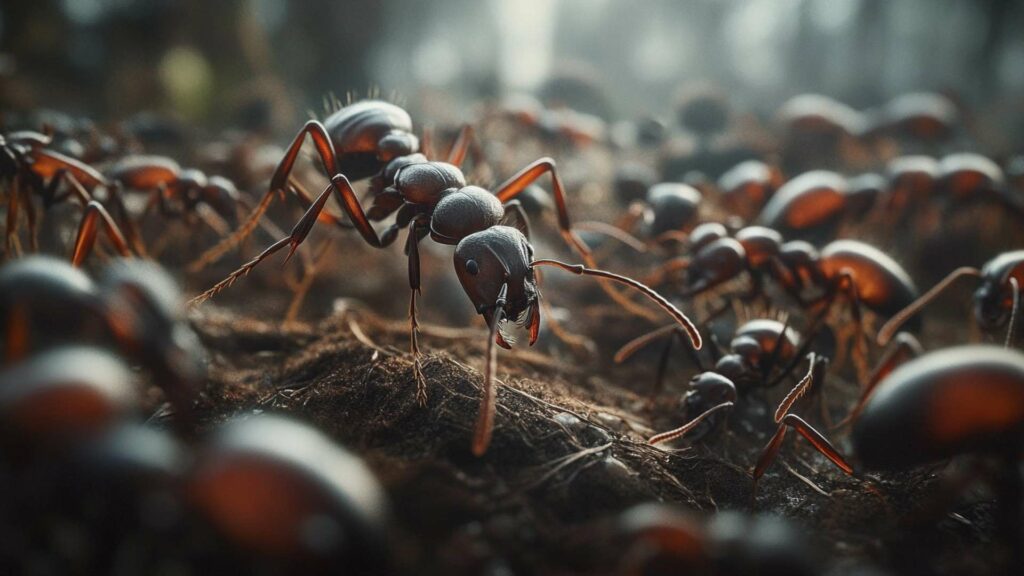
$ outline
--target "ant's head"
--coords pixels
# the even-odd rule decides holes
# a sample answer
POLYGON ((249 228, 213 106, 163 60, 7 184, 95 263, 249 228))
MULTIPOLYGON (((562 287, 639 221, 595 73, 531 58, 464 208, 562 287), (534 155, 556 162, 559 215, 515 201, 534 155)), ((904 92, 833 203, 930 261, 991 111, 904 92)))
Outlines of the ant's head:
POLYGON ((489 318, 500 305, 504 318, 528 325, 532 331, 539 323, 539 294, 532 266, 533 249, 524 235, 517 229, 505 226, 494 226, 464 237, 456 246, 454 261, 457 275, 466 293, 479 313, 489 318))

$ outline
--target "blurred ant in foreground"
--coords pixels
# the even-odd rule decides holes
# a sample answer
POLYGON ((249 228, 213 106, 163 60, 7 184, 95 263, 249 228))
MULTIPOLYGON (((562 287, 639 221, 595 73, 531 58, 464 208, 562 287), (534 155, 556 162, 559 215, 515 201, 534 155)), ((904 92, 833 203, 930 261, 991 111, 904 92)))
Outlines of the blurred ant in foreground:
POLYGON ((12 364, 40 351, 71 342, 91 342, 101 346, 110 346, 123 356, 147 369, 179 413, 187 416, 194 395, 203 380, 202 347, 185 319, 181 296, 173 280, 155 264, 131 258, 116 261, 108 266, 97 284, 81 271, 65 262, 47 257, 35 256, 7 263, 0 271, 0 323, 3 331, 3 363, 12 364))
POLYGON ((495 391, 493 380, 496 363, 494 345, 510 348, 498 327, 507 319, 524 325, 529 329, 531 345, 538 337, 540 325, 539 293, 533 268, 552 265, 577 274, 595 276, 629 285, 651 298, 687 330, 696 349, 701 347, 700 335, 687 317, 661 296, 637 281, 608 272, 551 260, 534 260, 525 222, 515 198, 542 175, 550 172, 560 231, 566 242, 589 262, 589 250, 571 229, 564 191, 553 160, 545 157, 532 163, 491 192, 477 186, 467 186, 463 172, 454 164, 427 161, 422 155, 411 153, 417 142, 410 132, 391 127, 381 136, 381 130, 391 124, 369 123, 369 119, 387 120, 386 112, 401 110, 377 101, 353 105, 347 121, 334 120, 332 134, 317 121, 310 121, 288 151, 271 184, 271 192, 284 186, 306 132, 312 135, 324 167, 331 175, 331 182, 315 200, 290 233, 211 288, 191 301, 200 304, 235 282, 271 255, 289 246, 288 261, 319 219, 332 192, 364 240, 377 249, 393 244, 402 228, 408 228, 406 243, 410 292, 410 335, 418 399, 425 400, 426 383, 420 367, 418 338, 417 297, 420 287, 419 242, 428 235, 438 243, 455 246, 454 262, 457 275, 468 297, 490 327, 482 402, 472 447, 475 455, 482 455, 488 447, 493 427, 495 391), (356 178, 388 161, 376 184, 389 183, 378 193, 369 212, 361 207, 343 166, 361 167, 355 160, 364 162, 356 178), (362 142, 373 144, 375 151, 346 156, 336 154, 334 141, 343 144, 362 142), (379 219, 396 212, 395 223, 379 235, 369 222, 370 215, 379 219), (504 224, 518 220, 522 230, 504 224))

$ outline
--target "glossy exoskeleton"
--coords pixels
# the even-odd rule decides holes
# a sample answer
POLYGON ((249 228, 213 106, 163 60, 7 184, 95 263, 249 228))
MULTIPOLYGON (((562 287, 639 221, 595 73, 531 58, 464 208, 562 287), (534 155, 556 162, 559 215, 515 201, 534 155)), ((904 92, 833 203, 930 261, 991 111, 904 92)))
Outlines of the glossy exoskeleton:
POLYGON ((500 185, 494 193, 476 186, 467 185, 462 171, 453 164, 400 157, 388 166, 386 174, 397 162, 401 164, 390 177, 393 183, 375 198, 396 198, 400 201, 394 223, 380 235, 371 225, 347 177, 340 173, 333 175, 331 184, 316 199, 289 235, 279 240, 219 283, 193 300, 197 303, 206 300, 248 273, 267 257, 287 247, 291 256, 308 235, 333 193, 365 241, 373 247, 381 248, 394 243, 401 228, 408 228, 406 244, 410 293, 410 336, 418 398, 425 403, 425 378, 420 369, 418 337, 417 298, 420 288, 419 242, 428 235, 436 242, 455 246, 455 269, 464 290, 479 314, 485 318, 490 327, 482 404, 473 443, 474 454, 483 455, 490 441, 494 414, 494 343, 508 347, 497 327, 505 320, 520 322, 529 329, 531 345, 539 334, 540 321, 539 294, 533 268, 540 265, 556 266, 577 274, 592 275, 627 284, 647 294, 687 329, 696 348, 700 348, 700 335, 686 317, 663 298, 638 282, 603 271, 546 260, 533 260, 532 247, 521 229, 503 225, 519 213, 515 198, 543 174, 550 173, 559 227, 566 242, 590 264, 589 249, 580 241, 571 228, 564 191, 553 160, 546 158, 535 161, 500 185))
POLYGON ((20 212, 24 210, 27 216, 32 249, 36 249, 36 231, 38 220, 33 198, 36 194, 41 198, 45 209, 68 198, 71 194, 75 194, 83 206, 91 199, 87 191, 82 191, 83 185, 87 190, 107 182, 105 178, 90 165, 47 148, 52 143, 49 136, 34 132, 14 132, 0 136, 0 187, 6 190, 7 209, 5 231, 5 242, 7 254, 14 254, 20 212), (61 190, 61 184, 73 179, 82 186, 71 186, 69 190, 61 190))
POLYGON ((195 463, 185 479, 187 498, 194 508, 246 557, 256 556, 260 563, 283 561, 295 567, 287 573, 327 573, 340 565, 355 573, 389 574, 385 532, 390 513, 386 497, 377 479, 361 459, 336 444, 314 428, 281 417, 264 415, 232 420, 221 427, 201 448, 195 463))
POLYGON ((980 270, 972 267, 962 267, 955 270, 926 293, 895 314, 878 332, 878 342, 884 346, 903 325, 914 317, 922 308, 933 300, 958 279, 964 277, 976 278, 979 284, 973 295, 974 309, 974 317, 982 329, 988 332, 992 332, 1008 326, 1007 335, 1008 342, 1012 339, 1014 322, 1018 310, 1022 287, 1024 287, 1024 249, 1002 253, 984 264, 980 270))
POLYGON ((147 370, 180 414, 187 415, 194 396, 205 375, 201 345, 184 316, 181 296, 175 283, 163 270, 153 263, 130 259, 114 261, 102 274, 98 283, 94 283, 87 275, 65 262, 47 257, 36 256, 8 263, 0 269, 0 323, 3 331, 4 363, 13 363, 46 349, 66 344, 87 342, 118 351, 123 357, 147 370))

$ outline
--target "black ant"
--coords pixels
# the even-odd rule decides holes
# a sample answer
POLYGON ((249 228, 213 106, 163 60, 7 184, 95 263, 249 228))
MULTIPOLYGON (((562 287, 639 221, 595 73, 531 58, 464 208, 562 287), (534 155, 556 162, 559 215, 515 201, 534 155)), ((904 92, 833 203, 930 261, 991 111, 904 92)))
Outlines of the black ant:
MULTIPOLYGON (((524 323, 530 333, 530 345, 538 338, 540 322, 539 293, 533 269, 538 266, 554 266, 581 275, 591 275, 629 285, 647 295, 685 327, 696 349, 701 347, 700 335, 689 319, 664 298, 635 280, 580 265, 574 266, 551 260, 533 260, 533 249, 523 231, 503 224, 517 219, 525 232, 529 231, 515 198, 542 175, 550 172, 559 228, 566 242, 590 263, 589 250, 572 230, 563 187, 552 158, 537 159, 498 187, 494 193, 476 186, 467 186, 461 169, 450 163, 425 161, 420 157, 400 156, 392 160, 384 172, 392 184, 375 197, 374 209, 381 207, 380 198, 400 201, 391 209, 392 200, 384 200, 389 209, 397 211, 395 223, 380 235, 371 225, 367 214, 359 203, 348 176, 340 172, 333 174, 330 182, 287 236, 281 239, 207 291, 192 300, 200 304, 235 282, 271 255, 289 246, 286 263, 316 224, 332 192, 364 240, 373 247, 386 247, 395 241, 401 228, 408 228, 406 247, 410 291, 410 332, 418 399, 425 401, 425 379, 420 368, 418 337, 417 298, 420 288, 420 264, 418 244, 427 235, 440 244, 455 245, 455 270, 465 291, 479 314, 483 315, 490 326, 483 398, 473 443, 473 454, 482 455, 489 445, 493 424, 495 392, 493 382, 495 363, 493 344, 510 347, 497 328, 506 319, 524 323)), ((325 168, 337 165, 327 133, 318 122, 306 124, 318 145, 325 168)), ((271 186, 284 184, 284 175, 291 166, 302 140, 297 138, 271 186)), ((411 143, 408 133, 403 139, 390 132, 382 141, 411 143)))

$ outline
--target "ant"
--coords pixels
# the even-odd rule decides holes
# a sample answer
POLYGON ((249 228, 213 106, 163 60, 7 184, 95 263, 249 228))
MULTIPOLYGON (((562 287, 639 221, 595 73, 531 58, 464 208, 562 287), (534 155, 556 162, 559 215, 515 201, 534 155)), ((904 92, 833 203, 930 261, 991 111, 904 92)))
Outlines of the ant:
POLYGON ((136 259, 120 259, 108 265, 96 283, 80 270, 66 262, 43 256, 34 256, 8 263, 0 270, 0 327, 3 331, 4 363, 14 363, 38 351, 72 342, 92 342, 118 351, 121 356, 146 368, 180 414, 188 415, 195 392, 204 379, 201 344, 184 317, 181 296, 175 283, 159 265, 136 259))
POLYGON ((1018 467, 1022 446, 1020 433, 1024 425, 1024 355, 1017 351, 982 345, 956 347, 934 352, 909 361, 888 375, 871 394, 853 425, 852 438, 854 451, 866 468, 876 470, 899 470, 969 453, 994 454, 1002 459, 1002 478, 996 487, 1000 496, 1000 505, 996 507, 998 524, 1011 550, 1014 567, 1024 565, 1020 546, 1022 535, 1020 507, 1024 493, 1018 467))
POLYGON ((83 206, 92 198, 79 186, 63 194, 58 193, 59 183, 70 180, 78 182, 90 188, 106 183, 106 179, 92 167, 80 161, 47 148, 53 140, 49 135, 30 131, 22 131, 0 135, 0 184, 7 184, 7 210, 5 234, 6 253, 10 255, 21 252, 16 233, 22 204, 27 215, 31 247, 34 252, 38 248, 36 234, 38 219, 32 199, 32 192, 39 194, 43 200, 44 210, 52 205, 63 201, 74 193, 83 206))
MULTIPOLYGON (((454 269, 468 298, 490 326, 482 402, 472 445, 474 455, 485 454, 493 429, 495 391, 493 381, 496 361, 494 346, 510 347, 498 329, 504 320, 520 321, 529 329, 531 346, 537 339, 540 327, 539 291, 533 268, 540 266, 558 267, 578 275, 588 275, 623 283, 645 294, 685 327, 695 348, 702 346, 700 336, 692 322, 662 296, 635 280, 597 269, 550 260, 534 260, 526 224, 514 199, 543 174, 550 173, 559 229, 566 242, 591 263, 589 248, 572 231, 563 187, 552 158, 536 160, 491 192, 476 186, 467 186, 463 172, 453 164, 404 157, 394 159, 385 172, 392 184, 375 197, 374 210, 381 198, 401 200, 395 223, 380 235, 371 225, 346 174, 338 172, 287 236, 283 237, 213 287, 192 300, 193 305, 205 301, 243 277, 269 256, 289 246, 286 263, 312 230, 332 192, 366 243, 379 249, 394 243, 401 228, 408 228, 406 247, 410 293, 410 338, 418 400, 425 403, 426 383, 420 367, 418 336, 417 298, 420 288, 419 242, 428 235, 437 243, 455 246, 454 269), (503 224, 518 220, 523 230, 503 224)), ((315 140, 324 146, 322 160, 326 168, 336 164, 329 139, 318 122, 309 123, 315 140)), ((288 170, 302 140, 296 140, 281 168, 288 170)), ((283 176, 275 176, 275 183, 283 183, 283 176)))
POLYGON ((133 155, 124 157, 112 165, 106 172, 109 182, 110 197, 118 213, 128 240, 138 253, 144 253, 138 230, 129 216, 121 195, 122 190, 131 190, 150 193, 141 217, 143 218, 156 208, 163 217, 190 219, 197 216, 211 228, 221 234, 228 234, 230 224, 237 221, 237 207, 247 203, 232 181, 220 176, 209 176, 197 169, 182 169, 175 160, 161 156, 133 155))
POLYGON ((616 520, 616 541, 610 544, 626 547, 621 554, 617 574, 621 576, 636 576, 652 574, 696 574, 721 576, 747 574, 805 576, 815 576, 821 573, 813 560, 814 556, 797 530, 782 518, 763 515, 750 515, 734 511, 717 513, 703 525, 682 511, 664 504, 640 504, 626 510, 616 520))
MULTIPOLYGON (((706 420, 711 424, 702 432, 698 431, 698 438, 718 425, 718 412, 733 409, 739 393, 756 388, 769 388, 775 386, 797 366, 795 361, 806 353, 810 366, 808 372, 784 398, 775 412, 774 419, 778 427, 776 434, 763 451, 754 470, 754 487, 777 453, 788 428, 793 427, 820 452, 848 474, 853 470, 826 438, 803 419, 789 411, 798 399, 809 393, 820 391, 828 365, 827 359, 807 350, 814 341, 809 338, 801 344, 800 337, 788 324, 768 319, 757 319, 746 323, 738 329, 730 345, 730 354, 719 357, 713 370, 705 370, 691 378, 690 389, 684 397, 683 404, 687 422, 678 428, 657 434, 648 439, 648 443, 653 445, 679 438, 694 430, 706 420), (784 367, 779 377, 769 380, 774 368, 780 365, 784 367)), ((615 356, 616 363, 623 361, 652 338, 648 336, 642 336, 624 346, 615 356)), ((813 333, 821 317, 812 326, 813 333)))
POLYGON ((640 252, 646 251, 648 244, 664 246, 670 243, 686 240, 689 232, 696 223, 704 196, 695 188, 687 184, 671 182, 662 182, 649 187, 644 200, 638 200, 631 203, 625 214, 614 226, 595 221, 581 222, 575 228, 612 237, 640 252), (642 236, 647 239, 645 243, 631 234, 638 223, 642 224, 642 236))
POLYGON ((303 573, 320 573, 341 561, 354 573, 387 574, 388 557, 386 543, 389 515, 387 498, 378 480, 362 460, 310 426, 278 416, 261 415, 255 417, 237 418, 220 427, 200 448, 197 459, 184 480, 184 490, 193 508, 247 557, 255 552, 262 563, 269 559, 285 560, 303 568, 303 573), (309 533, 315 525, 316 535, 309 533), (245 496, 239 497, 240 488, 245 496))
POLYGON ((974 307, 974 317, 983 330, 991 332, 1008 325, 1006 340, 1008 346, 1014 335, 1014 326, 1020 303, 1021 289, 1024 284, 1024 250, 1017 250, 1003 253, 985 263, 980 270, 972 267, 962 267, 953 271, 926 293, 912 302, 892 317, 878 332, 877 339, 880 345, 887 344, 900 327, 910 320, 924 307, 960 278, 969 277, 977 279, 979 284, 973 295, 974 307))
MULTIPOLYGON (((647 442, 652 445, 677 439, 689 433, 698 439, 717 427, 720 421, 719 412, 732 410, 739 396, 757 388, 766 389, 774 387, 790 374, 805 353, 810 365, 807 373, 784 398, 775 412, 774 420, 778 427, 776 434, 763 451, 754 470, 754 489, 756 493, 757 482, 774 458, 789 427, 793 427, 820 452, 848 474, 852 469, 827 439, 811 425, 790 410, 797 400, 810 393, 820 392, 828 365, 828 359, 808 350, 814 342, 811 338, 801 341, 801 336, 786 323, 770 319, 754 319, 738 327, 730 344, 730 353, 717 358, 714 369, 706 369, 699 356, 690 351, 701 371, 691 379, 688 391, 682 401, 686 423, 677 428, 654 435, 647 442), (782 367, 778 377, 771 378, 775 367, 782 367), (703 431, 699 428, 706 421, 703 431)), ((623 346, 613 358, 619 364, 655 338, 667 333, 673 336, 667 343, 659 363, 655 392, 660 391, 672 342, 682 335, 674 325, 639 337, 623 346)), ((815 332, 823 317, 819 315, 811 324, 809 333, 815 332)))

